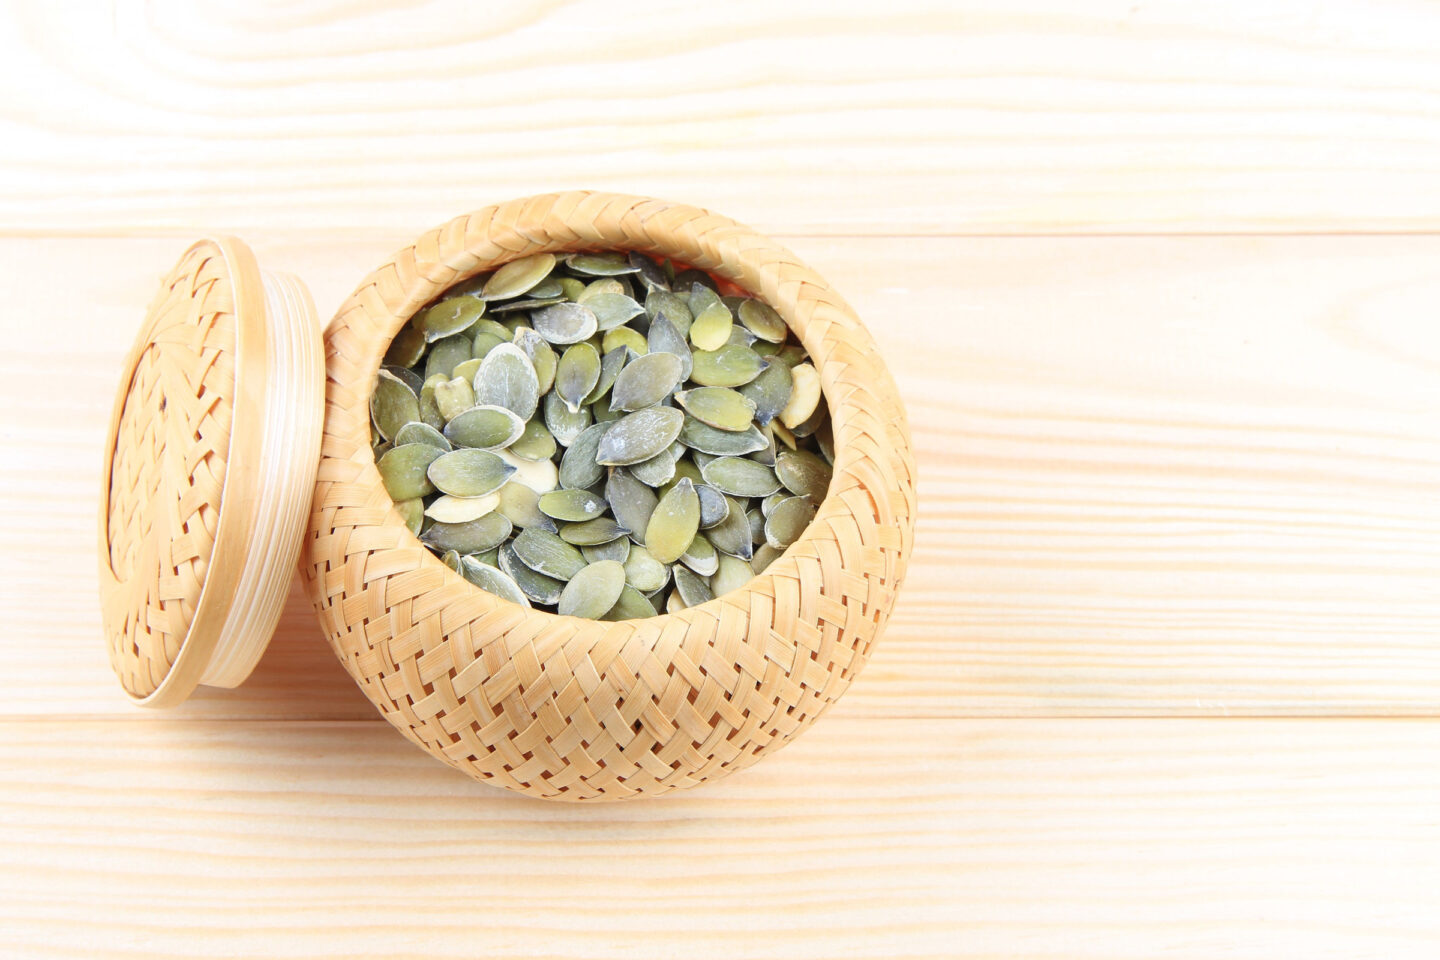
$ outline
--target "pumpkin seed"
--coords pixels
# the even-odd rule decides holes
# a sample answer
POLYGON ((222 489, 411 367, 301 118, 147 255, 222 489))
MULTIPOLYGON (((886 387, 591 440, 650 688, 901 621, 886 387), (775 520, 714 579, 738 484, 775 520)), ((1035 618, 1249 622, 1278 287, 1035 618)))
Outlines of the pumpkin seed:
POLYGON ((455 446, 494 450, 507 447, 519 439, 526 427, 525 422, 509 409, 501 406, 483 405, 463 410, 450 419, 443 429, 444 438, 455 446))
POLYGON ((571 254, 566 257, 566 264, 575 273, 593 276, 616 276, 638 272, 637 268, 631 265, 623 254, 607 252, 599 253, 579 253, 571 254))
POLYGON ((582 293, 575 302, 588 305, 595 297, 611 294, 627 296, 628 287, 622 280, 612 277, 601 277, 586 284, 582 293))
POLYGON ((638 277, 647 288, 668 290, 668 280, 659 264, 649 257, 641 253, 631 251, 627 257, 627 261, 636 271, 638 277))
POLYGON ((392 448, 383 454, 377 464, 377 468, 386 489, 393 500, 406 500, 425 496, 435 490, 427 476, 427 470, 433 461, 446 454, 435 447, 425 443, 412 443, 392 448))
POLYGON ((833 467, 835 460, 833 429, 832 425, 827 422, 813 435, 816 444, 824 460, 833 467))
POLYGON ((436 385, 433 392, 434 400, 438 411, 448 422, 460 413, 475 406, 475 394, 470 382, 458 377, 436 385))
MULTIPOLYGON (((471 360, 482 360, 496 347, 508 341, 509 337, 499 337, 490 333, 480 333, 475 336, 472 342, 471 360)), ((459 369, 469 362, 465 361, 455 367, 454 371, 459 375, 459 369)), ((469 375, 473 378, 474 372, 469 375)))
POLYGON ((692 540, 690 545, 680 558, 680 562, 702 577, 707 577, 715 573, 718 568, 718 554, 713 546, 704 535, 698 533, 692 540))
POLYGON ((558 360, 554 351, 548 342, 530 327, 521 327, 514 333, 513 342, 525 353, 536 373, 539 394, 547 394, 553 386, 558 364, 558 360))
POLYGON ((470 521, 459 523, 434 522, 421 535, 422 541, 442 551, 454 549, 462 555, 479 553, 496 547, 509 537, 513 528, 509 520, 498 512, 490 512, 470 521))
POLYGON ((673 563, 686 551, 698 531, 699 519, 699 502, 693 483, 686 477, 659 501, 646 527, 643 544, 657 561, 668 564, 673 563))
POLYGON ((650 593, 663 588, 669 579, 670 573, 668 566, 654 559, 647 549, 642 546, 633 544, 628 547, 628 555, 624 563, 627 583, 643 593, 650 593))
POLYGON ((563 616, 598 618, 608 612, 618 601, 625 584, 625 572, 621 563, 610 560, 590 564, 577 572, 563 590, 558 602, 558 612, 563 616))
POLYGON ((677 392, 674 399, 691 417, 717 429, 733 432, 741 432, 749 429, 756 409, 753 401, 734 390, 718 387, 700 387, 689 390, 677 392))
POLYGON ((795 438, 800 439, 811 437, 827 422, 828 414, 825 408, 822 404, 805 420, 791 429, 791 433, 795 438))
POLYGON ((752 543, 758 545, 765 541, 765 529, 766 519, 762 512, 756 508, 747 509, 746 518, 752 543))
POLYGON ((444 551, 441 557, 441 562, 452 570, 458 574, 462 572, 462 567, 459 553, 452 549, 444 551))
POLYGON ((821 387, 818 374, 813 366, 807 363, 802 363, 792 368, 793 388, 789 399, 784 409, 777 415, 784 426, 793 431, 795 427, 809 419, 816 412, 821 394, 821 387))
POLYGON ((781 343, 786 339, 788 332, 787 324, 772 307, 758 300, 745 298, 738 306, 736 313, 742 325, 758 338, 771 343, 781 343))
POLYGON ((471 556, 463 556, 461 560, 461 574, 468 581, 493 595, 528 608, 530 604, 528 599, 515 581, 506 573, 494 566, 480 562, 471 556))
POLYGON ((655 616, 658 612, 646 597, 630 585, 626 585, 622 589, 616 604, 601 619, 609 621, 616 621, 647 618, 655 616))
POLYGON ((427 470, 427 477, 435 488, 446 494, 462 497, 480 497, 497 491, 516 473, 516 469, 492 452, 471 448, 461 448, 441 455, 430 464, 427 470))
POLYGON ((532 310, 565 302, 566 298, 562 296, 557 296, 545 298, 531 298, 526 294, 527 299, 519 300, 497 305, 491 308, 491 313, 509 318, 509 316, 532 310))
POLYGON ((403 328, 392 341, 384 356, 383 363, 404 368, 412 367, 418 363, 425 353, 427 342, 423 331, 412 324, 403 328))
POLYGON ((597 332, 599 324, 594 313, 586 306, 571 302, 563 302, 533 311, 531 316, 532 326, 543 338, 553 344, 570 344, 585 340, 597 332))
POLYGON ((610 470, 605 489, 605 498, 618 523, 633 532, 640 533, 646 530, 659 498, 650 487, 633 476, 625 467, 615 467, 610 470))
POLYGON ((750 563, 737 557, 721 554, 718 557, 718 569, 710 580, 710 586, 714 596, 722 596, 745 585, 755 577, 755 571, 750 563))
POLYGON ((693 362, 691 352, 683 336, 664 314, 659 314, 651 324, 647 339, 649 353, 667 353, 675 355, 681 361, 682 371, 682 381, 690 376, 693 362))
POLYGON ((722 492, 733 496, 764 497, 780 488, 780 481, 772 469, 758 462, 740 457, 721 457, 706 465, 702 472, 705 482, 722 492))
POLYGON ((620 371, 611 390, 611 407, 619 410, 631 412, 655 405, 672 393, 682 380, 682 365, 680 359, 673 354, 661 352, 637 357, 620 371))
POLYGON ((610 542, 627 535, 630 531, 619 525, 612 517, 599 517, 588 521, 567 524, 559 528, 559 536, 569 543, 579 546, 591 546, 610 542))
POLYGON ((462 523, 477 519, 493 511, 498 507, 500 500, 499 492, 482 496, 466 498, 444 495, 433 501, 423 511, 424 515, 440 522, 451 523, 462 523))
POLYGON ((603 465, 625 465, 636 464, 654 457, 676 440, 686 419, 680 410, 667 407, 650 407, 628 414, 609 426, 597 448, 596 463, 603 465))
POLYGON ((426 382, 439 373, 446 380, 450 379, 456 366, 472 357, 472 342, 461 334, 441 339, 432 344, 427 355, 425 376, 426 382))
POLYGON ((431 342, 457 334, 469 328, 485 313, 485 301, 470 297, 460 297, 443 301, 427 309, 420 317, 419 325, 427 342, 431 342))
POLYGON ((763 431, 767 439, 767 446, 763 449, 750 454, 748 458, 773 468, 778 451, 773 429, 768 424, 763 431))
POLYGON ((774 361, 792 368, 806 359, 806 354, 803 348, 794 344, 788 344, 773 354, 774 361))
POLYGON ((607 331, 602 340, 602 350, 606 353, 621 347, 626 348, 637 356, 642 356, 648 354, 648 345, 645 337, 638 331, 628 326, 621 326, 607 331))
POLYGON ((797 496, 808 497, 817 503, 824 499, 833 475, 833 469, 819 457, 807 451, 799 450, 786 450, 776 455, 775 470, 777 476, 786 489, 797 496))
POLYGON ((778 440, 791 450, 797 449, 797 442, 793 433, 788 429, 778 420, 774 420, 769 424, 768 428, 771 432, 772 440, 778 440))
POLYGON ((576 547, 562 540, 557 534, 537 528, 525 528, 511 543, 517 557, 527 566, 537 572, 562 581, 568 581, 587 565, 576 547))
POLYGON ((557 529, 553 521, 541 512, 538 505, 540 495, 528 486, 513 479, 496 493, 500 500, 495 510, 510 520, 513 526, 522 528, 537 527, 553 532, 557 529))
POLYGON ((380 369, 403 381, 417 397, 419 393, 423 388, 424 380, 414 371, 403 367, 385 365, 380 369))
POLYGON ((762 499, 760 507, 762 516, 768 518, 774 506, 783 500, 794 495, 787 490, 780 490, 762 499))
POLYGON ((700 605, 714 598, 707 582, 700 576, 680 564, 672 566, 672 572, 678 593, 687 608, 700 605))
POLYGON ((681 595, 678 590, 671 591, 665 599, 664 608, 666 614, 675 614, 680 612, 687 608, 687 607, 681 595))
POLYGON ((621 326, 630 320, 644 313, 644 308, 636 301, 622 293, 614 292, 604 292, 583 298, 581 302, 595 314, 597 321, 597 329, 601 332, 606 332, 621 326))
POLYGON ((550 253, 541 253, 513 261, 498 268, 484 284, 481 295, 486 301, 508 299, 523 294, 539 285, 551 272, 556 264, 556 258, 550 253))
POLYGON ((539 460, 535 461, 518 458, 507 450, 498 450, 494 453, 515 470, 513 480, 522 483, 538 494, 543 494, 555 489, 559 482, 557 469, 554 463, 548 460, 539 460))
POLYGON ((580 298, 584 295, 586 288, 586 284, 582 281, 576 278, 568 277, 560 277, 559 280, 564 298, 568 300, 578 302, 580 298))
POLYGON ((549 461, 556 451, 557 446, 553 437, 541 418, 536 418, 527 423, 521 436, 510 445, 509 452, 522 459, 534 461, 549 461))
POLYGON ((473 383, 474 376, 478 373, 481 363, 481 358, 472 358, 456 365, 452 372, 454 378, 460 378, 473 383))
POLYGON ((559 481, 561 486, 574 489, 593 487, 604 475, 603 467, 597 462, 598 452, 613 425, 609 423, 599 423, 585 429, 566 450, 559 467, 559 481))
POLYGON ((794 496, 786 499, 774 507, 764 522, 763 536, 766 542, 777 549, 784 549, 797 540, 815 517, 817 510, 816 502, 805 496, 794 496))
POLYGON ((589 342, 580 342, 568 347, 560 359, 555 379, 554 388, 572 414, 578 414, 584 400, 599 380, 601 364, 600 353, 589 342))
POLYGON ((676 473, 677 463, 674 453, 670 448, 666 448, 654 457, 631 466, 630 471, 636 479, 651 487, 658 487, 671 481, 676 473))
POLYGON ((533 602, 549 606, 557 603, 564 586, 562 581, 545 575, 532 569, 517 557, 512 543, 506 543, 499 548, 498 563, 501 570, 511 578, 525 595, 533 602))
POLYGON ((733 319, 729 310, 719 301, 711 304, 695 315, 694 321, 689 331, 689 340, 697 350, 717 351, 727 344, 732 329, 733 319))
POLYGON ((602 560, 615 560, 623 562, 627 558, 631 544, 629 540, 623 536, 610 541, 598 544, 580 545, 581 553, 588 563, 592 563, 602 560))
POLYGON ((539 500, 539 509, 548 516, 566 522, 580 522, 594 519, 602 515, 609 508, 605 499, 585 489, 559 489, 543 495, 539 500))
POLYGON ((479 371, 475 376, 473 387, 476 404, 502 406, 512 411, 523 421, 530 420, 538 406, 539 382, 535 368, 524 351, 512 343, 499 345, 486 356, 479 371))
POLYGON ((766 426, 785 408, 790 399, 792 391, 792 374, 790 368, 778 363, 772 363, 759 373, 755 379, 739 388, 739 392, 754 402, 756 409, 754 420, 759 426, 766 426))
POLYGON ((715 351, 701 350, 693 351, 691 379, 699 385, 714 387, 739 387, 754 381, 767 367, 766 361, 749 347, 738 345, 726 345, 715 351))
POLYGON ((420 415, 417 391, 406 381, 384 369, 380 369, 370 399, 370 412, 373 425, 386 440, 392 440, 405 424, 419 420, 420 415))
POLYGON ((724 495, 710 485, 702 483, 695 485, 700 505, 700 529, 707 529, 716 525, 724 520, 729 511, 728 501, 724 495))
POLYGON ((571 413, 565 403, 556 392, 552 392, 546 395, 544 403, 544 416, 546 424, 557 443, 568 448, 584 430, 591 425, 591 409, 583 406, 577 413, 571 413))
POLYGON ((418 498, 396 501, 395 506, 402 518, 408 530, 413 534, 418 536, 421 531, 425 516, 425 507, 423 499, 418 498))
POLYGON ((744 502, 734 499, 729 499, 729 510, 725 519, 706 532, 707 539, 720 552, 748 560, 753 556, 754 544, 744 502))
POLYGON ((543 280, 530 289, 524 296, 531 300, 556 298, 564 296, 564 289, 559 278, 553 272, 543 280))
POLYGON ((680 442, 694 450, 718 456, 740 456, 761 450, 768 446, 769 441, 753 424, 744 431, 735 432, 720 430, 691 417, 686 417, 678 438, 680 442))
POLYGON ((627 351, 623 348, 616 348, 605 354, 602 360, 600 375, 594 387, 584 400, 585 404, 594 405, 610 390, 618 375, 622 372, 627 360, 627 351))
POLYGON ((688 306, 697 321, 701 313, 713 306, 718 305, 725 306, 722 300, 711 281, 707 278, 696 277, 688 286, 688 306))
POLYGON ((437 430, 443 429, 446 422, 439 412, 434 400, 434 384, 427 384, 422 389, 418 400, 420 421, 437 430))

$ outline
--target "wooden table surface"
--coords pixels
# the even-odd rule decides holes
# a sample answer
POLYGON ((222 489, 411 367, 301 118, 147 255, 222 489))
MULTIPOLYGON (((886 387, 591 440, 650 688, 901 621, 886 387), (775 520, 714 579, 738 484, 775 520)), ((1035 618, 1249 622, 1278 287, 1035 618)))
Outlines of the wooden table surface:
POLYGON ((1434 957, 1440 938, 1440 185, 1440 8, 1420 2, 1058 2, 415 3, 116 0, 89 5, 11 0, 0 15, 0 325, 0 624, 0 955, 11 957, 1155 958, 1434 957), (157 280, 194 235, 239 232, 269 267, 302 274, 326 316, 369 269, 422 229, 481 204, 575 185, 655 195, 711 207, 775 235, 838 285, 874 332, 908 402, 918 456, 922 510, 910 581, 874 660, 841 703, 791 748, 728 781, 656 802, 596 807, 544 804, 470 782, 416 750, 376 716, 328 650, 297 587, 270 650, 249 683, 158 713, 130 707, 109 672, 98 621, 94 545, 101 444, 121 359, 157 280))

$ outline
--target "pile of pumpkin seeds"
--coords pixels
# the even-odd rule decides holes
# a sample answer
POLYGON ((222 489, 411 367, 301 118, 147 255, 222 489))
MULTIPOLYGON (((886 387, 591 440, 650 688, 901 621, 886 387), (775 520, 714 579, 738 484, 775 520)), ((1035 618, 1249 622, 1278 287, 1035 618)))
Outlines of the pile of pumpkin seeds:
POLYGON ((726 295, 710 275, 635 253, 586 253, 529 255, 450 289, 401 330, 387 351, 370 399, 373 450, 382 480, 410 529, 452 569, 477 586, 515 603, 579 617, 622 621, 676 611, 735 589, 763 570, 810 524, 832 480, 833 446, 818 374, 780 316, 760 299, 726 295))

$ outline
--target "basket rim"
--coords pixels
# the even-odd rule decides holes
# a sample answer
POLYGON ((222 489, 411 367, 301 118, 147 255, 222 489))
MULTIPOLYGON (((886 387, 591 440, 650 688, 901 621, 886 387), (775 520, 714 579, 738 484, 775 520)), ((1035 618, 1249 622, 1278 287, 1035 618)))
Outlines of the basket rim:
MULTIPOLYGON (((766 581, 785 571, 784 563, 795 564, 795 551, 811 540, 818 523, 832 513, 850 511, 833 495, 843 475, 863 456, 851 446, 842 447, 838 438, 857 405, 847 402, 837 404, 832 398, 833 378, 826 375, 827 364, 814 347, 830 352, 818 335, 811 332, 809 343, 805 324, 798 322, 793 299, 764 297, 742 281, 714 268, 698 267, 772 306, 799 339, 821 379, 822 399, 827 405, 835 436, 835 459, 830 487, 805 531, 761 572, 741 586, 695 606, 634 621, 654 624, 661 630, 667 622, 688 621, 717 605, 763 588, 766 581)), ((389 343, 415 315, 444 290, 521 257, 543 252, 560 253, 609 250, 626 252, 637 249, 634 244, 571 240, 534 244, 503 257, 476 261, 432 294, 418 300, 411 291, 403 309, 370 314, 384 320, 375 333, 379 345, 368 348, 365 362, 360 367, 356 376, 369 386, 357 391, 367 404, 389 343)), ((413 545, 423 550, 422 566, 439 572, 444 582, 457 582, 479 592, 485 593, 446 565, 410 531, 393 505, 388 520, 405 531, 413 545)), ((521 611, 524 616, 559 621, 605 624, 610 622, 573 617, 522 606, 488 593, 497 603, 521 611)), ((687 219, 715 217, 710 211, 690 205, 666 202, 667 211, 687 219)), ((389 498, 372 457, 362 467, 363 481, 389 498)), ((357 426, 345 436, 352 442, 369 446, 368 419, 356 420, 357 426)), ((638 252, 663 255, 676 261, 677 266, 692 266, 686 258, 659 246, 638 252)), ((786 251, 753 230, 736 223, 736 227, 776 248, 772 260, 777 262, 786 251)), ((556 198, 602 196, 585 190, 552 195, 556 198)), ((443 234, 451 224, 480 215, 484 211, 455 218, 438 231, 443 234)), ((843 302, 826 280, 824 288, 836 302, 843 302)), ((333 329, 343 322, 339 316, 333 329)), ((326 434, 331 434, 327 419, 326 434)))

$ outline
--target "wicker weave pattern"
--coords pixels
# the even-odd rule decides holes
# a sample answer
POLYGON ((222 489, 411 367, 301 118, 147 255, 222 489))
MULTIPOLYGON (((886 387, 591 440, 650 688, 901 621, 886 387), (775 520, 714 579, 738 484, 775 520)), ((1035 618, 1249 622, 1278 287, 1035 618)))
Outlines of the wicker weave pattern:
POLYGON ((895 387, 861 323, 832 289, 784 248, 733 221, 696 208, 627 196, 574 192, 541 196, 481 210, 428 233, 366 279, 342 307, 327 337, 327 403, 324 448, 301 569, 327 636, 345 666, 382 713, 411 740, 471 776, 539 797, 580 800, 632 798, 694 785, 746 766, 795 737, 844 691, 864 664, 892 608, 912 542, 916 482, 905 417, 895 387), (409 317, 442 289, 483 269, 531 252, 586 248, 637 249, 673 257, 734 281, 768 300, 793 325, 815 360, 834 420, 837 462, 831 491, 807 533, 750 586, 680 613, 641 621, 600 623, 528 611, 475 589, 441 564, 405 530, 379 480, 370 452, 367 400, 384 348, 409 317))
POLYGON ((235 374, 233 349, 236 342, 234 306, 221 252, 209 243, 193 247, 161 284, 135 355, 115 436, 105 530, 113 582, 103 604, 111 663, 126 690, 138 698, 153 693, 175 662, 194 617, 214 546, 229 442, 235 374))

